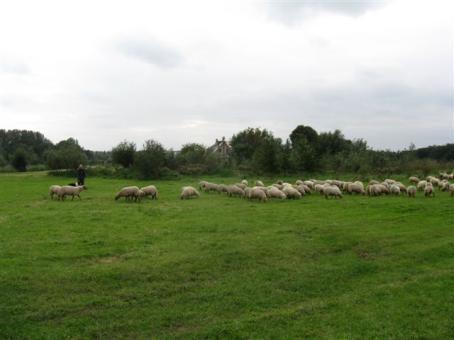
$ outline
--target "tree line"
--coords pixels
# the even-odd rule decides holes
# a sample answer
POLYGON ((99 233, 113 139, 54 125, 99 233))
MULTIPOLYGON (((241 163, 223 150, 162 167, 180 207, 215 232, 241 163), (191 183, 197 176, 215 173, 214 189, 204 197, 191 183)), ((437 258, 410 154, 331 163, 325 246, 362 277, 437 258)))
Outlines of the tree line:
POLYGON ((146 141, 139 150, 134 142, 124 140, 109 151, 90 151, 81 147, 76 139, 70 138, 54 144, 38 132, 23 130, 0 130, 0 167, 22 171, 33 169, 74 169, 80 164, 104 165, 117 170, 123 176, 142 178, 159 178, 181 174, 194 175, 236 172, 260 174, 296 174, 322 172, 389 173, 418 172, 425 173, 454 166, 454 143, 417 149, 412 146, 403 151, 372 150, 363 139, 350 140, 345 137, 340 130, 319 133, 310 126, 298 125, 285 141, 275 136, 268 129, 248 128, 233 135, 229 140, 230 150, 228 156, 217 153, 201 144, 191 143, 186 144, 178 151, 166 149, 157 141, 151 139, 146 141))

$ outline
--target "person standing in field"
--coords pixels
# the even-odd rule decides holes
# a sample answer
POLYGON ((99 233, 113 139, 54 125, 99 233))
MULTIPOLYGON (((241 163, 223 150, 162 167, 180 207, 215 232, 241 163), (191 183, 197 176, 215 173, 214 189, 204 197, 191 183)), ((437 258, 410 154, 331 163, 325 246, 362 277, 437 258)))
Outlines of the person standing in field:
POLYGON ((84 166, 81 163, 77 169, 77 173, 78 185, 84 185, 86 174, 84 166))

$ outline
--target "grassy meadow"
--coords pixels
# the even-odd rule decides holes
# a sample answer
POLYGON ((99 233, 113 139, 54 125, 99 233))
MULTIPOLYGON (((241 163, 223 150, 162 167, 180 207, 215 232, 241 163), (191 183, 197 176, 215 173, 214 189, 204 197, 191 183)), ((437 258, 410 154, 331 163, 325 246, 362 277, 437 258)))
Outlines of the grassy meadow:
MULTIPOLYGON (((454 199, 436 189, 436 198, 425 198, 420 192, 415 199, 404 197, 345 196, 342 200, 327 200, 315 194, 296 201, 272 201, 261 203, 215 194, 202 193, 199 199, 180 201, 179 196, 181 185, 197 185, 198 178, 145 182, 127 180, 87 178, 88 190, 81 194, 82 200, 50 201, 47 188, 52 184, 68 184, 72 179, 46 176, 43 172, 20 174, 0 174, 0 338, 255 338, 418 338, 437 339, 454 338, 454 199), (124 185, 143 185, 151 183, 157 186, 160 192, 159 200, 136 203, 113 200, 115 193, 124 185)), ((236 183, 240 178, 208 178, 219 183, 236 183)))

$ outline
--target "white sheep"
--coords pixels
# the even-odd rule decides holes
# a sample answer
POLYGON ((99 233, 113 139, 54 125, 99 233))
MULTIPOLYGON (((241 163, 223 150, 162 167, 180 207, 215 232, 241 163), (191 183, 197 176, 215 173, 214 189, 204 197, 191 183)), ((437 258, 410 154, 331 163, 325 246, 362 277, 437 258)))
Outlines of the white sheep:
POLYGON ((51 185, 49 188, 49 194, 51 199, 53 199, 53 196, 56 195, 58 199, 58 193, 61 188, 61 186, 57 185, 51 185))
POLYGON ((302 196, 300 192, 296 189, 291 186, 285 186, 282 191, 284 192, 288 199, 300 199, 302 196))
POLYGON ((347 192, 350 194, 354 193, 361 194, 365 195, 365 191, 362 185, 358 183, 349 183, 347 186, 347 192))
POLYGON ((454 196, 454 184, 450 184, 449 189, 450 195, 451 197, 454 196))
POLYGON ((64 200, 66 196, 72 196, 72 200, 74 200, 75 195, 76 196, 80 199, 81 199, 80 194, 83 190, 87 190, 85 186, 63 186, 59 189, 58 194, 58 199, 63 200, 64 200))
POLYGON ((400 195, 400 189, 398 185, 394 184, 393 183, 390 187, 390 190, 391 194, 396 195, 400 195))
POLYGON ((244 190, 241 188, 235 185, 231 185, 227 186, 227 192, 228 196, 233 197, 231 196, 236 196, 243 197, 244 195, 244 190))
POLYGON ((245 179, 244 179, 240 182, 243 184, 247 186, 248 186, 248 181, 245 179))
POLYGON ((435 195, 432 183, 430 182, 425 186, 424 193, 425 197, 435 197, 435 195))
POLYGON ((412 198, 416 197, 416 194, 417 190, 416 186, 412 185, 407 187, 407 193, 408 197, 414 197, 412 198))
POLYGON ((327 199, 331 196, 333 196, 335 198, 341 198, 343 197, 341 192, 338 186, 334 185, 329 185, 331 186, 326 186, 323 191, 326 199, 327 199))
POLYGON ((196 198, 200 196, 199 192, 193 187, 191 186, 182 187, 182 190, 180 195, 180 199, 188 199, 193 197, 196 198))
POLYGON ((141 190, 136 186, 126 186, 128 187, 124 187, 115 195, 115 200, 117 200, 123 197, 126 199, 124 200, 134 199, 135 201, 140 200, 141 195, 143 195, 143 190, 141 193, 141 190))
POLYGON ((150 196, 152 200, 153 199, 158 199, 158 197, 159 193, 157 189, 154 185, 150 185, 140 188, 140 189, 143 193, 142 195, 143 197, 150 196))
POLYGON ((410 178, 408 179, 410 183, 417 184, 419 184, 417 183, 421 180, 419 178, 415 176, 410 176, 412 177, 408 177, 410 178))
POLYGON ((264 187, 264 183, 262 181, 258 180, 255 182, 255 186, 257 186, 264 187))
POLYGON ((272 186, 268 188, 267 189, 267 196, 271 198, 273 198, 286 199, 287 195, 276 187, 272 186))
POLYGON ((427 181, 426 180, 423 180, 419 181, 417 185, 417 189, 421 191, 425 191, 424 190, 427 184, 427 181))
POLYGON ((259 201, 266 202, 267 200, 267 196, 264 190, 263 190, 256 186, 251 189, 249 193, 249 199, 258 199, 259 201))

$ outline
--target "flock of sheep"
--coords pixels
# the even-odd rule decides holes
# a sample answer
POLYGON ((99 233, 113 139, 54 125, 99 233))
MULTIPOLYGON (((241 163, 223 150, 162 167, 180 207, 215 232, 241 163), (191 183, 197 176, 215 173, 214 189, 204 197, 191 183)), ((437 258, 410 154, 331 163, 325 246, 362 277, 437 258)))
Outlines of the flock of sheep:
MULTIPOLYGON (((204 192, 211 192, 224 193, 231 197, 239 197, 251 200, 255 199, 264 202, 271 198, 282 199, 299 199, 306 195, 316 192, 328 198, 343 198, 343 193, 354 194, 359 194, 371 196, 392 195, 407 195, 415 198, 417 191, 422 191, 426 197, 435 197, 435 186, 441 191, 448 192, 454 197, 454 184, 449 181, 454 179, 454 174, 440 173, 440 178, 429 176, 423 181, 414 176, 408 178, 411 185, 407 186, 400 182, 390 179, 382 181, 372 180, 365 186, 362 181, 349 182, 337 180, 298 180, 293 184, 280 181, 266 187, 261 180, 257 180, 254 186, 250 187, 247 179, 231 185, 219 184, 203 181, 199 182, 199 189, 204 192)), ((152 199, 158 199, 158 189, 152 184, 141 188, 134 186, 128 186, 121 189, 115 196, 115 200, 121 199, 139 201, 143 198, 148 196, 152 199)), ((60 200, 64 200, 66 196, 78 197, 80 199, 80 193, 87 188, 83 186, 64 186, 52 185, 49 189, 51 200, 55 196, 60 200)), ((191 186, 184 186, 179 197, 183 199, 195 198, 200 196, 199 191, 191 186)))

